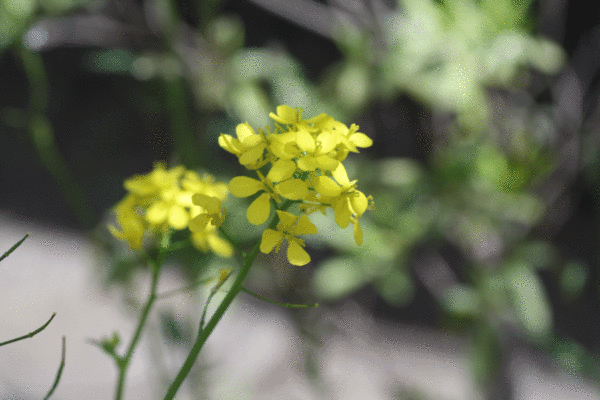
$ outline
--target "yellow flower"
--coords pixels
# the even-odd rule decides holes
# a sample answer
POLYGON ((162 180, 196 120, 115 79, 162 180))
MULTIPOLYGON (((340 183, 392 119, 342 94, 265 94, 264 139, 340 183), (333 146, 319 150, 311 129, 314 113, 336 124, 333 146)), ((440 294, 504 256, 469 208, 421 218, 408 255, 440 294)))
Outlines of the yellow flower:
POLYGON ((231 244, 217 235, 216 228, 211 225, 207 225, 205 229, 198 231, 193 231, 190 238, 193 245, 199 250, 205 252, 211 251, 220 256, 225 257, 231 257, 233 254, 233 248, 231 244))
POLYGON ((280 248, 284 238, 288 241, 287 257, 290 263, 294 265, 301 266, 310 262, 310 256, 304 249, 305 244, 303 240, 296 237, 297 235, 306 234, 313 234, 317 233, 317 229, 315 225, 311 223, 306 214, 299 217, 284 211, 276 210, 280 220, 275 230, 271 229, 266 229, 263 233, 260 247, 260 251, 266 254, 271 252, 274 248, 277 253, 280 248))
POLYGON ((334 150, 342 140, 335 135, 330 131, 326 131, 318 133, 303 129, 294 132, 289 132, 277 135, 273 135, 270 146, 270 149, 275 156, 283 160, 289 160, 296 159, 298 168, 304 171, 313 171, 318 168, 328 171, 334 170, 340 162, 331 155, 337 155, 334 150))
MULTIPOLYGON (((278 250, 283 240, 289 234, 291 256, 295 263, 307 261, 308 256, 288 229, 300 219, 298 225, 309 223, 306 215, 316 211, 324 213, 331 206, 334 210, 336 223, 344 228, 353 223, 355 243, 362 244, 363 237, 359 219, 368 208, 372 208, 372 196, 366 196, 356 188, 356 181, 350 181, 342 163, 349 153, 372 145, 372 140, 364 134, 358 131, 359 127, 354 124, 348 126, 326 114, 309 119, 302 119, 302 109, 281 105, 269 117, 276 122, 276 128, 272 134, 268 129, 255 131, 246 123, 236 127, 237 139, 223 133, 219 138, 219 144, 226 150, 237 155, 241 163, 258 174, 259 179, 240 176, 232 179, 227 187, 234 196, 245 198, 259 193, 247 209, 247 218, 252 224, 261 225, 267 220, 271 211, 271 199, 278 203, 283 198, 299 202, 301 210, 305 215, 292 220, 284 216, 288 221, 277 230, 267 229, 263 234, 261 250, 271 250, 276 245, 278 250), (271 163, 270 169, 265 178, 258 169, 271 163)), ((193 222, 202 226, 208 224, 210 213, 204 213, 193 222)), ((213 218, 218 221, 216 211, 213 218)))
POLYGON ((354 228, 354 237, 357 244, 362 245, 362 231, 359 223, 359 219, 371 204, 372 197, 367 197, 360 191, 356 189, 356 181, 350 182, 343 164, 340 163, 338 167, 332 174, 335 180, 325 176, 320 176, 315 179, 315 190, 324 197, 329 204, 334 208, 335 216, 335 220, 341 228, 346 228, 352 221, 354 228))
POLYGON ((218 228, 224 222, 226 210, 221 206, 221 200, 215 197, 205 195, 201 193, 193 194, 192 201, 195 205, 201 206, 204 211, 192 219, 189 223, 189 229, 192 231, 197 231, 204 230, 209 223, 218 228))
POLYGON ((359 153, 357 147, 366 148, 371 146, 373 142, 370 138, 361 132, 357 132, 359 128, 356 124, 352 124, 350 128, 341 122, 335 121, 332 132, 340 141, 340 146, 338 146, 337 151, 329 155, 340 161, 344 160, 349 152, 359 153))
POLYGON ((141 249, 143 241, 143 237, 147 224, 140 212, 137 212, 137 200, 136 196, 130 194, 123 199, 115 208, 115 212, 117 217, 117 221, 122 230, 120 232, 114 225, 109 225, 108 227, 112 235, 118 239, 126 241, 131 248, 137 250, 141 249))
POLYGON ((210 250, 222 255, 231 255, 232 250, 230 245, 218 237, 215 228, 222 223, 224 218, 224 210, 221 212, 221 201, 225 199, 227 192, 226 184, 215 182, 213 176, 205 175, 202 179, 194 171, 186 171, 184 167, 178 167, 168 170, 161 164, 157 164, 151 173, 127 179, 124 184, 129 193, 114 209, 121 230, 109 225, 109 229, 116 238, 127 241, 131 249, 141 249, 145 232, 164 232, 170 228, 181 230, 189 226, 193 230, 192 241, 199 249, 210 250), (198 197, 198 204, 192 203, 192 197, 195 193, 198 197))
POLYGON ((250 169, 257 169, 264 165, 269 160, 263 160, 263 155, 267 145, 265 134, 260 131, 257 135, 248 123, 238 124, 236 128, 237 140, 228 134, 221 134, 218 140, 220 146, 231 153, 235 154, 238 158, 240 163, 250 169))
MULTIPOLYGON (((255 199, 247 209, 247 217, 249 222, 255 225, 259 225, 265 222, 270 214, 271 206, 271 198, 278 202, 280 201, 280 195, 291 200, 299 200, 308 193, 308 184, 300 179, 289 179, 274 185, 270 179, 266 178, 258 171, 256 172, 262 180, 259 180, 243 176, 236 177, 231 180, 229 184, 229 191, 236 197, 244 198, 255 194, 260 191, 265 191, 260 196, 255 199)), ((286 177, 287 173, 284 171, 279 171, 275 170, 272 174, 270 171, 269 175, 286 177)))

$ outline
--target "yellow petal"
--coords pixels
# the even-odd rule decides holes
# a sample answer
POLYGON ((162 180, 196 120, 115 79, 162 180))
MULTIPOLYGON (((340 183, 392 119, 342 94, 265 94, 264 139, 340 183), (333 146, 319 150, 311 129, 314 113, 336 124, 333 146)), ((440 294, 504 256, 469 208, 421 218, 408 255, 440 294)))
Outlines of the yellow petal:
POLYGON ((346 228, 349 224, 352 216, 352 212, 349 200, 347 197, 343 197, 340 201, 338 201, 334 208, 335 216, 335 220, 341 228, 346 228))
POLYGON ((210 217, 206 214, 201 214, 190 220, 188 226, 191 232, 203 231, 206 227, 210 220, 210 217))
POLYGON ((197 193, 192 196, 192 200, 193 204, 200 206, 206 211, 210 213, 218 212, 221 207, 221 200, 215 197, 209 196, 201 193, 197 193))
POLYGON ((341 193, 341 187, 334 181, 330 177, 320 176, 315 179, 315 190, 319 193, 324 196, 331 197, 338 197, 341 193))
POLYGON ((368 200, 366 196, 360 190, 355 190, 352 197, 350 198, 350 202, 353 210, 355 214, 359 217, 363 215, 368 206, 368 200))
POLYGON ((370 138, 364 134, 359 132, 357 132, 352 135, 351 135, 349 139, 355 146, 365 148, 372 146, 373 142, 371 138, 370 138))
POLYGON ((299 221, 295 231, 295 235, 310 234, 315 234, 319 231, 317 231, 317 227, 312 223, 306 215, 302 215, 299 221))
POLYGON ((291 213, 284 211, 276 210, 278 211, 276 211, 278 215, 282 225, 284 226, 284 229, 289 230, 295 225, 297 220, 298 220, 298 216, 295 215, 291 213))
POLYGON ((298 168, 299 168, 304 171, 314 171, 318 166, 317 159, 313 156, 309 155, 305 155, 298 158, 297 162, 298 164, 298 168))
POLYGON ((206 252, 209 250, 208 243, 208 238, 209 234, 205 231, 195 231, 197 232, 192 232, 191 236, 190 236, 192 243, 195 247, 201 251, 206 252))
POLYGON ((169 211, 168 220, 170 226, 175 229, 179 230, 184 229, 187 225, 189 220, 189 216, 183 207, 179 206, 172 206, 169 211))
POLYGON ((323 170, 330 171, 334 171, 339 166, 340 162, 337 160, 330 157, 326 155, 321 155, 316 158, 316 165, 323 170))
POLYGON ((321 145, 319 152, 321 154, 326 154, 334 150, 338 143, 337 137, 333 133, 329 132, 322 132, 317 138, 321 145))
POLYGON ((291 160, 287 160, 281 159, 275 162, 274 162, 266 178, 272 182, 280 182, 291 178, 296 170, 296 164, 291 160))
POLYGON ((291 242, 288 247, 287 256, 289 261, 292 265, 301 266, 308 264, 310 261, 310 255, 304 250, 302 246, 295 242, 291 242))
POLYGON ((149 207, 146 213, 146 217, 147 221, 154 225, 158 225, 163 223, 166 219, 168 215, 169 209, 168 204, 161 202, 157 202, 149 207))
POLYGON ((308 185, 305 181, 298 179, 293 179, 278 183, 275 188, 279 194, 288 199, 293 200, 298 200, 303 198, 308 192, 308 185))
POLYGON ((224 257, 231 257, 233 254, 233 248, 231 244, 222 238, 215 234, 211 234, 207 237, 208 245, 213 252, 218 255, 224 257))
POLYGON ((270 253, 283 239, 283 234, 282 232, 270 229, 267 229, 263 232, 260 247, 260 251, 266 254, 270 253))
POLYGON ((265 146, 256 146, 249 149, 242 154, 239 158, 239 162, 244 166, 251 165, 257 162, 262 158, 264 151, 265 146))
POLYGON ((253 135, 246 137, 242 142, 241 140, 242 145, 246 148, 249 148, 258 146, 263 143, 263 137, 260 135, 253 134, 253 135))
POLYGON ((143 223, 140 218, 136 216, 137 217, 119 218, 118 217, 118 221, 123 230, 122 232, 115 227, 109 224, 109 229, 113 236, 121 240, 125 240, 132 250, 139 250, 142 246, 144 230, 143 223))
POLYGON ((301 130, 296 133, 296 142, 298 147, 302 150, 310 153, 314 153, 316 146, 315 140, 309 132, 301 130))
POLYGON ((351 186, 350 185, 350 183, 345 168, 341 162, 334 171, 332 171, 332 175, 339 184, 345 187, 351 186))
POLYGON ((238 124, 236 127, 236 133, 239 140, 243 143, 245 139, 246 139, 250 136, 254 135, 254 131, 247 122, 246 123, 238 124))
POLYGON ((279 123, 284 124, 291 125, 297 123, 297 111, 286 105, 281 105, 276 108, 277 114, 271 113, 269 115, 272 119, 279 123))
POLYGON ((239 140, 235 139, 231 136, 226 134, 221 134, 218 139, 219 146, 227 151, 234 154, 239 155, 243 150, 239 142, 239 140))
POLYGON ((265 222, 269 218, 271 204, 270 203, 270 197, 268 193, 263 193, 251 203, 247 210, 247 217, 250 223, 255 225, 259 225, 265 222))
POLYGON ((264 188, 264 186, 262 182, 255 179, 243 176, 235 177, 230 181, 228 187, 229 190, 234 196, 242 198, 250 196, 254 194, 260 190, 264 188))

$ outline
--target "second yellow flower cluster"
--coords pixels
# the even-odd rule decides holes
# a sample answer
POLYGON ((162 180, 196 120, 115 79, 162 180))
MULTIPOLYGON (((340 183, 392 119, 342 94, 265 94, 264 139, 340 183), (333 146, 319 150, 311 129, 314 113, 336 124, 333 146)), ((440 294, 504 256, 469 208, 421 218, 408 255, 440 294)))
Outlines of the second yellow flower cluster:
POLYGON ((109 225, 110 232, 116 237, 126 241, 133 250, 142 248, 145 232, 164 232, 171 228, 177 230, 189 228, 191 232, 191 240, 195 247, 203 251, 210 251, 225 257, 233 255, 233 246, 217 235, 217 230, 224 218, 224 211, 221 206, 227 195, 227 188, 225 184, 215 182, 213 177, 207 174, 203 177, 181 166, 166 170, 164 164, 157 164, 152 172, 127 179, 124 184, 128 194, 114 209, 121 230, 109 225))

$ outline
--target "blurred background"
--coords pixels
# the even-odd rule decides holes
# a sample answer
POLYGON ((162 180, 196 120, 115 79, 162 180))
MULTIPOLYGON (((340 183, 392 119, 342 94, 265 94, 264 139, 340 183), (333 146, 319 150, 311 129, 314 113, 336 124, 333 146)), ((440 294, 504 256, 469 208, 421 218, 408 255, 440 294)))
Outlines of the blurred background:
MULTIPOLYGON (((226 391, 228 376, 239 382, 253 369, 251 359, 277 345, 257 340, 246 371, 234 359, 219 378, 202 378, 214 365, 202 362, 181 398, 210 398, 369 399, 426 399, 597 398, 600 375, 598 231, 600 204, 600 3, 559 0, 290 0, 0 0, 0 210, 4 231, 10 226, 15 237, 1 241, 4 252, 26 233, 18 231, 19 222, 70 235, 90 245, 87 267, 103 293, 118 293, 110 307, 121 309, 132 322, 136 314, 131 300, 145 271, 142 261, 109 235, 106 225, 113 220, 110 209, 124 196, 123 179, 150 171, 156 160, 211 173, 223 181, 245 172, 235 157, 217 146, 219 133, 234 133, 236 124, 247 121, 255 128, 270 124, 268 113, 281 104, 303 108, 306 118, 325 112, 348 125, 356 122, 375 144, 346 160, 350 178, 359 180, 359 190, 374 197, 376 208, 363 216, 364 245, 355 246, 351 230, 336 230, 332 216, 314 219, 322 234, 307 240, 312 263, 295 269, 279 258, 262 257, 245 285, 269 298, 296 303, 321 303, 318 309, 286 310, 248 298, 237 315, 261 316, 289 334, 298 364, 285 380, 301 379, 292 390, 266 375, 257 383, 233 394, 226 391), (355 384, 372 392, 346 391, 355 384)), ((157 311, 158 342, 182 356, 194 338, 199 299, 187 315, 166 304, 157 311)), ((181 285, 213 275, 218 268, 237 264, 185 248, 169 258, 169 271, 181 285)), ((229 197, 226 229, 242 248, 249 248, 261 234, 244 217, 248 201, 229 197)), ((95 337, 109 334, 120 325, 104 320, 95 337)), ((262 326, 255 320, 234 333, 240 335, 262 326)), ((27 384, 9 386, 27 398, 27 384)), ((8 261, 0 267, 0 276, 10 276, 8 261)), ((109 362, 105 374, 115 377, 109 362)))

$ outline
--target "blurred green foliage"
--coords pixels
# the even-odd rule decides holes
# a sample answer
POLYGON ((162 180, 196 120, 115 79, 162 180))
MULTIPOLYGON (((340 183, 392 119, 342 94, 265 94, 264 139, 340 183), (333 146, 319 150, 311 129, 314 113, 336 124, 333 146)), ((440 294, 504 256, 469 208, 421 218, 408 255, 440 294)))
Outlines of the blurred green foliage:
MULTIPOLYGON (((554 329, 556 303, 574 303, 583 293, 592 271, 586 264, 563 255, 541 227, 553 224, 556 192, 547 188, 572 184, 573 176, 556 176, 562 165, 563 143, 558 138, 561 122, 555 114, 556 98, 544 99, 538 94, 553 90, 554 79, 565 65, 567 55, 560 45, 536 34, 531 1, 497 0, 399 0, 397 5, 373 15, 360 10, 348 11, 323 29, 341 53, 317 79, 308 79, 303 64, 279 46, 247 47, 244 40, 255 27, 244 23, 239 14, 224 12, 224 2, 200 2, 202 13, 194 24, 184 20, 180 3, 157 1, 147 6, 149 30, 161 40, 158 48, 92 47, 86 54, 84 68, 91 74, 128 77, 142 83, 143 88, 131 98, 141 108, 168 115, 170 136, 169 159, 192 167, 201 167, 223 178, 233 177, 240 168, 215 145, 219 132, 231 132, 239 121, 258 127, 269 124, 268 113, 281 103, 303 108, 307 118, 325 112, 348 123, 369 119, 380 104, 400 115, 405 112, 396 100, 407 97, 419 105, 430 141, 423 159, 364 152, 348 167, 350 175, 357 177, 361 191, 374 196, 376 209, 364 218, 364 244, 356 249, 350 229, 342 235, 334 233, 332 218, 315 218, 320 237, 307 239, 312 249, 325 255, 317 258, 313 273, 303 273, 264 261, 254 272, 264 280, 252 283, 279 294, 282 300, 334 302, 367 287, 393 308, 413 307, 416 293, 424 288, 439 305, 445 326, 458 329, 470 338, 473 373, 484 388, 494 382, 506 351, 502 338, 516 331, 529 344, 540 347, 573 374, 596 374, 582 347, 572 340, 557 339, 554 329), (560 297, 552 301, 542 274, 553 279, 560 297), (445 255, 449 247, 455 256, 445 255)), ((51 0, 39 2, 4 0, 0 7, 0 50, 30 55, 33 51, 21 38, 52 33, 32 27, 38 22, 86 8, 87 12, 102 12, 101 4, 51 0)), ((257 238, 241 218, 246 202, 231 198, 225 228, 241 247, 257 238)), ((4 124, 16 126, 19 119, 27 119, 33 133, 43 131, 52 144, 52 129, 35 128, 34 118, 46 127, 45 106, 31 109, 20 114, 13 108, 2 110, 4 124)), ((423 134, 420 130, 378 132, 368 123, 362 129, 394 154, 405 154, 402 137, 423 134)), ((175 253, 191 279, 216 268, 210 258, 181 250, 175 253)), ((136 261, 121 255, 115 243, 104 242, 115 254, 113 278, 126 281, 136 261)), ((39 146, 40 157, 47 155, 49 169, 58 163, 58 152, 50 146, 39 146)), ((81 196, 70 196, 72 205, 84 216, 81 196)), ((45 80, 43 73, 30 70, 28 81, 45 80)), ((58 181, 69 182, 68 173, 61 169, 55 174, 58 181)), ((180 328, 170 321, 170 336, 180 335, 180 328)), ((290 9, 286 19, 293 21, 302 10, 290 9)))

